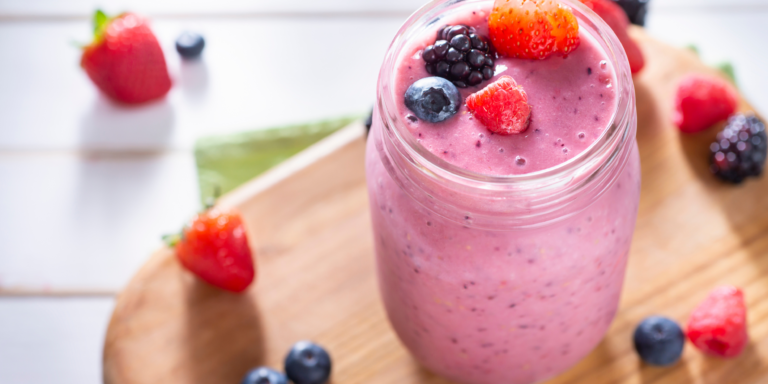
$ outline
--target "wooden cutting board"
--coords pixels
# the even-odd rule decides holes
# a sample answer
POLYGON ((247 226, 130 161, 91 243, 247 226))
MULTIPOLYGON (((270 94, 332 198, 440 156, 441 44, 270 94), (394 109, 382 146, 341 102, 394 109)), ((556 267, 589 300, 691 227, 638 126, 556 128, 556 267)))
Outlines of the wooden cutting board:
MULTIPOLYGON (((168 248, 157 251, 120 294, 106 336, 103 361, 106 384, 194 383, 236 384, 248 369, 263 364, 280 369, 285 354, 294 341, 311 338, 327 347, 334 359, 333 384, 373 384, 446 383, 415 364, 388 325, 377 291, 364 171, 364 133, 362 125, 353 125, 335 134, 251 182, 223 197, 218 204, 237 208, 243 213, 257 261, 257 282, 243 296, 226 293, 205 285, 181 268, 168 248)), ((606 338, 586 359, 550 383, 768 383, 768 219, 768 176, 736 187, 719 182, 708 173, 708 146, 720 126, 695 135, 682 135, 671 124, 672 99, 678 78, 689 72, 720 74, 702 64, 694 53, 654 41, 637 28, 631 31, 646 56, 647 66, 635 80, 638 108, 638 139, 641 156, 643 185, 637 225, 620 310, 606 338), (641 318, 659 313, 682 321, 710 289, 720 284, 736 284, 744 289, 747 301, 751 343, 742 356, 729 361, 705 357, 688 343, 682 361, 672 368, 653 368, 640 363, 631 346, 631 333, 641 318)), ((752 110, 744 100, 739 109, 752 110)))

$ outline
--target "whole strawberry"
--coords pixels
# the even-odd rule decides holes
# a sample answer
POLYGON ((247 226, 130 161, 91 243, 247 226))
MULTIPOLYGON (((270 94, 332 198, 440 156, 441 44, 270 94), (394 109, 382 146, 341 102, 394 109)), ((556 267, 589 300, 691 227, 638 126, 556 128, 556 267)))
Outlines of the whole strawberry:
POLYGON ((94 17, 94 40, 84 48, 80 64, 97 87, 111 98, 120 102, 131 104, 141 103, 163 97, 170 90, 171 82, 163 53, 156 38, 148 26, 146 20, 132 13, 125 13, 113 18, 108 17, 102 11, 97 11, 94 17))
POLYGON ((747 344, 748 340, 746 317, 746 308, 742 291, 736 287, 728 286, 723 286, 715 289, 709 295, 691 314, 688 321, 686 333, 689 340, 699 349, 708 354, 727 358, 739 355, 747 344))
POLYGON ((176 254, 182 265, 203 280, 217 287, 234 292, 241 292, 247 288, 253 280, 255 275, 254 265, 251 251, 249 247, 245 228, 239 214, 233 211, 225 212, 214 207, 199 214, 183 230, 181 236, 170 243, 176 250, 176 254))

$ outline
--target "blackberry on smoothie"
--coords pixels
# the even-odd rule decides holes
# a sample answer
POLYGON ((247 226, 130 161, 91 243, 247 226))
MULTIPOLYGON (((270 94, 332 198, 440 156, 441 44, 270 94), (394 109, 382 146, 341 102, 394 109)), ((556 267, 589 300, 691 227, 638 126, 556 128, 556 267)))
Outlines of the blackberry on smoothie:
POLYGON ((462 383, 535 383, 562 372, 590 352, 605 333, 616 312, 639 201, 639 162, 634 136, 636 125, 634 93, 626 57, 609 27, 583 5, 572 1, 536 0, 472 0, 459 2, 433 2, 412 16, 395 38, 380 73, 378 95, 366 156, 367 175, 381 294, 390 320, 399 337, 421 364, 439 374, 462 383))

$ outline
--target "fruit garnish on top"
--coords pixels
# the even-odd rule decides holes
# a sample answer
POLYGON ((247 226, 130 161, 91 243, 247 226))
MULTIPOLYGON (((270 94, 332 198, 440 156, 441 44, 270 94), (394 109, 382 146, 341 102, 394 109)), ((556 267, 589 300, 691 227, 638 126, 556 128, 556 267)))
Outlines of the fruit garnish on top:
POLYGON ((130 104, 142 103, 162 97, 170 90, 171 83, 162 49, 145 19, 132 13, 124 13, 115 17, 109 17, 101 11, 96 11, 94 18, 94 40, 82 50, 81 65, 97 87, 108 96, 117 101, 130 104))
POLYGON ((503 135, 517 134, 525 131, 529 125, 531 112, 531 108, 527 101, 527 95, 521 86, 519 86, 511 76, 501 76, 500 78, 483 89, 467 97, 466 105, 473 115, 491 132, 503 135))
POLYGON ((492 49, 487 38, 477 33, 474 28, 463 25, 446 25, 439 30, 434 44, 428 46, 423 50, 422 57, 426 64, 426 69, 429 74, 451 80, 459 89, 480 84, 484 80, 488 80, 494 75, 494 64, 495 54, 492 49))
POLYGON ((567 55, 579 46, 579 28, 577 20, 570 8, 555 0, 496 0, 488 21, 490 39, 499 54, 505 56, 526 59, 545 59, 554 54, 567 55))
POLYGON ((404 99, 404 104, 419 118, 428 122, 437 123, 448 119, 457 113, 461 104, 461 95, 455 85, 442 77, 433 76, 421 79, 415 82, 407 89, 404 99))

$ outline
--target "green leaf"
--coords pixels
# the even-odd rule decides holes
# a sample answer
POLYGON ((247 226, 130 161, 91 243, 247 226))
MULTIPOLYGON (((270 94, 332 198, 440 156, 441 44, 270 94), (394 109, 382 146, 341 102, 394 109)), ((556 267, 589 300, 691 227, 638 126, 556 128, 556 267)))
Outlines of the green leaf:
POLYGON ((94 15, 93 21, 94 27, 94 39, 98 39, 102 36, 104 31, 108 25, 111 20, 111 18, 106 15, 101 9, 97 9, 94 15))
POLYGON ((714 66, 722 72, 729 78, 734 85, 736 85, 736 79, 734 66, 729 62, 722 62, 714 66))
POLYGON ((167 234, 162 236, 162 239, 165 244, 170 248, 175 248, 175 247, 181 239, 182 235, 179 233, 175 233, 177 234, 167 234))
POLYGON ((217 198, 218 193, 226 193, 255 177, 357 119, 361 119, 363 115, 354 115, 310 123, 224 135, 200 138, 195 145, 195 158, 197 166, 201 200, 204 205, 212 198, 217 198))
POLYGON ((693 44, 690 44, 685 47, 685 48, 691 51, 697 55, 698 57, 700 54, 700 52, 697 46, 693 44))

